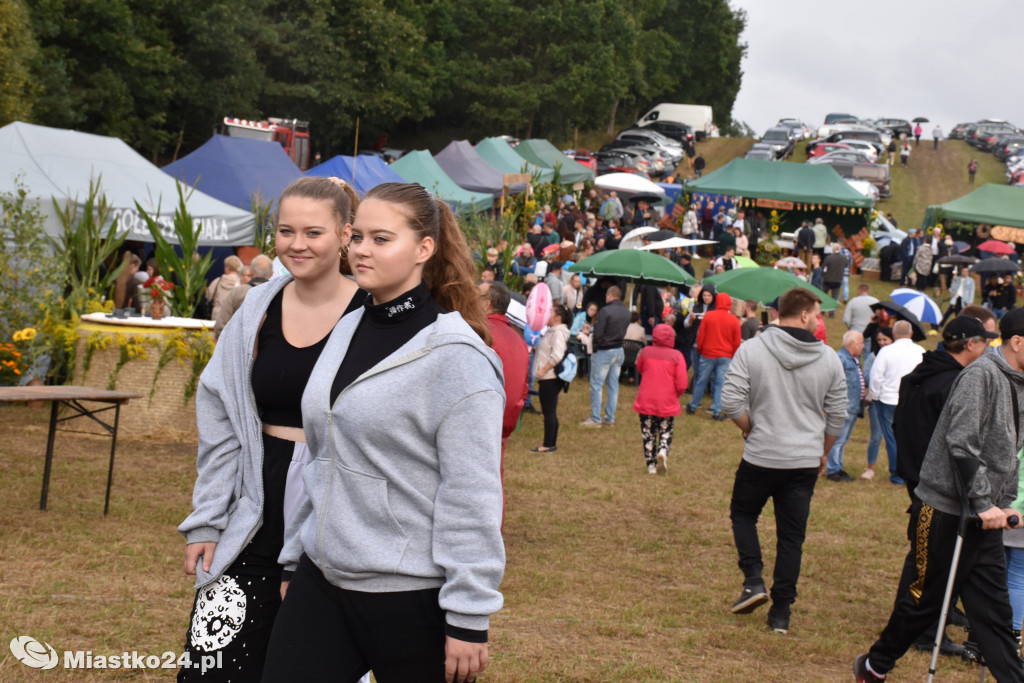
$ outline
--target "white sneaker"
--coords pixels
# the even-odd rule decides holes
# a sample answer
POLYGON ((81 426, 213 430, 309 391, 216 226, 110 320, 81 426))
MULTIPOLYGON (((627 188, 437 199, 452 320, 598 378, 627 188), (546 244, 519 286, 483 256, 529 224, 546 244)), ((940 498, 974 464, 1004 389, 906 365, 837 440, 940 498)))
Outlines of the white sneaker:
POLYGON ((598 427, 602 426, 600 422, 597 422, 588 417, 588 418, 580 423, 580 426, 589 428, 598 427))
POLYGON ((649 464, 648 467, 648 474, 649 474, 653 475, 658 474, 657 466, 654 464, 649 464))
POLYGON ((868 480, 872 479, 875 475, 874 469, 866 469, 860 476, 860 478, 868 480))
POLYGON ((656 473, 664 475, 667 471, 667 455, 663 453, 658 453, 656 460, 657 460, 656 469, 656 473))

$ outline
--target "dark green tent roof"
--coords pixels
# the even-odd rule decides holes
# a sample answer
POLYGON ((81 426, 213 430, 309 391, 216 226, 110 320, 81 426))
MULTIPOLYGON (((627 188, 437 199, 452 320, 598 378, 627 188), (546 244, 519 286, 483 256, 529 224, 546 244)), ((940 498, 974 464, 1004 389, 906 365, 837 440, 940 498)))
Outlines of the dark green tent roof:
POLYGON ((966 195, 940 205, 929 206, 922 227, 926 228, 938 220, 949 220, 1024 228, 1024 188, 1005 185, 986 184, 966 195))
POLYGON ((515 174, 526 172, 532 174, 539 173, 539 180, 542 184, 553 180, 554 170, 531 163, 516 153, 510 145, 504 139, 492 137, 480 141, 475 147, 476 152, 488 163, 504 173, 515 174))
POLYGON ((547 140, 541 139, 531 139, 520 142, 514 149, 518 154, 531 163, 544 168, 559 168, 559 180, 561 184, 570 185, 580 182, 594 181, 595 172, 565 155, 547 140))
POLYGON ((852 188, 830 166, 767 161, 737 158, 715 171, 701 178, 686 183, 686 191, 785 201, 828 204, 835 206, 870 208, 873 201, 852 188))

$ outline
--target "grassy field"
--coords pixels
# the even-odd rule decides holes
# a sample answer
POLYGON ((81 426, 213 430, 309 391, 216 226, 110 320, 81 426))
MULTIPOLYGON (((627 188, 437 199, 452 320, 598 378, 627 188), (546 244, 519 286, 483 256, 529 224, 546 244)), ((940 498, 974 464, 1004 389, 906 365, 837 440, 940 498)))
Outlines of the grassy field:
MULTIPOLYGON (((765 626, 766 609, 738 618, 727 611, 742 585, 727 517, 732 478, 741 455, 742 439, 733 424, 715 422, 705 413, 678 417, 667 477, 646 474, 637 420, 631 409, 636 389, 623 385, 615 428, 586 431, 576 425, 588 415, 588 386, 581 378, 562 399, 559 451, 551 456, 528 452, 541 441, 541 417, 527 414, 509 444, 506 465, 507 494, 505 608, 492 619, 490 668, 480 681, 587 683, 651 681, 850 681, 851 660, 874 640, 888 616, 905 548, 906 494, 883 477, 843 485, 820 480, 813 502, 800 587, 789 636, 774 635, 765 626)), ((0 507, 0 601, 5 641, 27 634, 63 650, 83 649, 98 654, 136 650, 149 655, 180 651, 192 596, 191 582, 181 572, 183 541, 174 528, 189 511, 196 444, 159 438, 121 439, 110 515, 102 516, 107 441, 62 433, 58 438, 48 511, 37 510, 48 411, 8 405, 0 408, 0 477, 4 505, 0 507)), ((35 672, 19 663, 1 647, 0 681, 127 681, 170 680, 174 671, 35 672)), ((910 652, 889 677, 893 681, 917 681, 925 677, 928 655, 910 652)), ((868 429, 861 422, 846 452, 847 470, 856 477, 863 470, 868 429)), ((944 659, 939 673, 943 681, 977 681, 978 669, 944 659)), ((760 525, 767 566, 774 560, 774 526, 770 505, 760 525)), ((831 345, 836 348, 842 332, 841 316, 827 320, 831 345)))

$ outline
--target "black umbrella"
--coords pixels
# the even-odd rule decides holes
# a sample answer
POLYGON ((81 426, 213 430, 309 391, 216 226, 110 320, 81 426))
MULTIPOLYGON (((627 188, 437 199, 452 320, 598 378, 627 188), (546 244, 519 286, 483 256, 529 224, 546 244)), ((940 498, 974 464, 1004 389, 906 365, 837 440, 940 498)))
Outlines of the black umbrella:
POLYGON ((927 338, 927 334, 920 320, 903 306, 892 301, 885 301, 871 304, 871 309, 876 311, 881 307, 896 315, 901 319, 909 322, 913 328, 912 341, 922 341, 927 338))
POLYGON ((917 123, 924 123, 929 122, 929 119, 925 117, 916 117, 912 119, 912 122, 917 123))
POLYGON ((673 238, 674 237, 681 237, 680 233, 666 229, 661 229, 654 232, 642 235, 641 239, 645 241, 658 242, 673 238))
POLYGON ((1020 265, 1017 263, 1008 259, 996 258, 987 258, 979 261, 971 268, 971 272, 982 274, 1006 274, 1015 273, 1020 270, 1020 265))
POLYGON ((636 203, 643 201, 649 203, 655 203, 663 199, 664 197, 651 192, 639 192, 628 197, 628 201, 631 203, 636 203))
POLYGON ((940 258, 937 262, 941 264, 970 265, 975 263, 977 259, 959 254, 952 255, 940 258))

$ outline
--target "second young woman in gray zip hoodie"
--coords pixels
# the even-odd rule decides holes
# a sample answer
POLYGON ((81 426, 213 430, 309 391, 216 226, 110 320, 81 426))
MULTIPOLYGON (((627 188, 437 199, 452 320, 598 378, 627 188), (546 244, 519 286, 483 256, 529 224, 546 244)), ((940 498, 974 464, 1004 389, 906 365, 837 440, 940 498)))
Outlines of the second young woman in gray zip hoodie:
POLYGON ((500 362, 491 348, 468 249, 450 210, 419 185, 390 183, 374 187, 363 199, 351 230, 350 258, 358 285, 372 294, 363 311, 346 317, 331 336, 302 399, 306 434, 314 459, 304 475, 308 498, 287 531, 281 563, 297 566, 271 638, 264 681, 323 680, 354 681, 369 667, 380 683, 428 680, 471 681, 486 667, 488 617, 502 607, 501 584, 505 558, 501 533, 502 496, 499 469, 504 395, 500 362))

